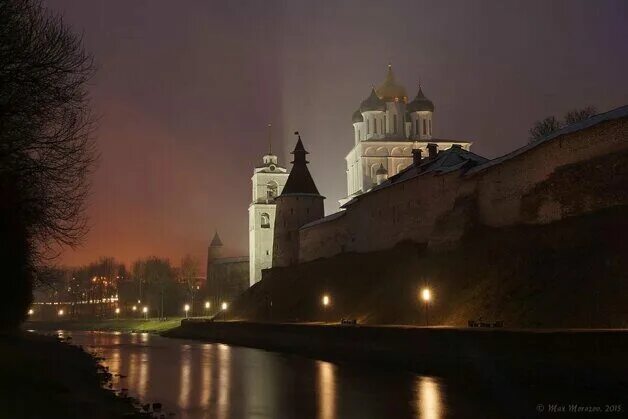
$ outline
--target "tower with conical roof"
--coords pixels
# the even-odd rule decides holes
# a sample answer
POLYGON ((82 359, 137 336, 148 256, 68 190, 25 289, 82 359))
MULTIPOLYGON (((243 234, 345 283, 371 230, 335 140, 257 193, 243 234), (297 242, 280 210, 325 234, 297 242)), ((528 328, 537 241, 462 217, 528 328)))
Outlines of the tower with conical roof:
POLYGON ((299 228, 308 223, 323 218, 324 214, 324 206, 323 202, 325 198, 321 196, 309 171, 306 158, 308 154, 297 131, 298 140, 293 152, 294 158, 292 162, 293 166, 282 192, 276 199, 276 219, 274 234, 272 267, 288 266, 298 263, 299 257, 299 228))
POLYGON ((287 170, 278 164, 278 158, 272 151, 271 125, 268 124, 268 153, 262 157, 262 165, 255 167, 252 179, 252 200, 249 206, 249 275, 250 287, 262 279, 262 270, 272 267, 274 228, 275 230, 276 198, 282 192, 288 176, 287 170))
POLYGON ((207 265, 207 272, 209 272, 211 264, 216 260, 223 257, 223 244, 221 240, 217 230, 216 230, 208 248, 207 265))

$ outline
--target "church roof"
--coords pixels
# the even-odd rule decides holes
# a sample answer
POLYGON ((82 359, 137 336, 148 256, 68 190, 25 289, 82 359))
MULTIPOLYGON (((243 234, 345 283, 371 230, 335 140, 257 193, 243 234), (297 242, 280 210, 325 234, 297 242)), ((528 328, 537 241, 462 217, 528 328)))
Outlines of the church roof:
POLYGON ((438 175, 458 170, 463 170, 463 173, 472 168, 489 161, 488 159, 466 150, 458 145, 455 145, 450 148, 439 152, 435 159, 425 158, 419 166, 412 164, 395 175, 390 177, 379 185, 375 186, 366 193, 355 197, 351 200, 341 207, 345 208, 365 196, 373 192, 416 177, 428 174, 438 175))
POLYGON ((216 247, 223 246, 223 244, 219 236, 217 231, 216 231, 210 244, 210 247, 216 247))
POLYGON ((432 101, 426 97, 422 91, 421 85, 419 89, 417 94, 413 101, 409 103, 407 107, 407 111, 410 112, 426 111, 433 112, 434 110, 434 105, 432 101))
POLYGON ((320 195, 307 166, 306 154, 310 154, 304 148, 300 135, 299 135, 297 143, 293 152, 294 158, 292 162, 293 166, 291 170, 285 185, 280 196, 291 194, 311 194, 320 195))
POLYGON ((364 121, 364 119, 361 112, 360 113, 360 109, 358 109, 353 113, 352 117, 352 121, 353 123, 362 122, 364 121))
POLYGON ((379 97, 374 88, 373 87, 370 94, 361 104, 359 110, 360 112, 373 111, 386 111, 386 105, 384 101, 379 97))
POLYGON ((389 64, 385 80, 376 90, 377 96, 386 102, 392 102, 396 100, 405 102, 407 100, 407 96, 406 91, 404 87, 396 83, 392 69, 392 65, 389 64))

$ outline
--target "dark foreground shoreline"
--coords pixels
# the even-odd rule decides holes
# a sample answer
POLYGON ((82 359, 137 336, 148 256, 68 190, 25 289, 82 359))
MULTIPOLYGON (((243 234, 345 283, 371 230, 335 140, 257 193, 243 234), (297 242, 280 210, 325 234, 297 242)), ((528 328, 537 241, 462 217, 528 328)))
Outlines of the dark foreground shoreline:
POLYGON ((284 324, 237 322, 182 321, 181 326, 163 333, 164 336, 209 341, 296 354, 338 362, 364 362, 370 365, 407 369, 422 374, 450 376, 493 387, 528 388, 540 386, 570 389, 574 388, 593 389, 604 394, 628 394, 628 365, 625 361, 628 353, 628 330, 526 330, 406 327, 402 326, 353 326, 310 324, 284 324))
POLYGON ((80 348, 61 341, 55 337, 26 332, 0 335, 0 395, 0 418, 108 418, 136 418, 147 417, 137 412, 132 399, 117 397, 114 392, 103 387, 111 376, 98 364, 98 359, 80 348))

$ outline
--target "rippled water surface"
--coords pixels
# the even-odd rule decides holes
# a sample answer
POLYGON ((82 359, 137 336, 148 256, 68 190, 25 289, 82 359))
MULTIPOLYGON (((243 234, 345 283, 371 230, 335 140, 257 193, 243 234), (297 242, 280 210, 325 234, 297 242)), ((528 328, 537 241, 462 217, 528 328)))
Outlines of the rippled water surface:
POLYGON ((350 418, 474 418, 494 416, 487 407, 492 403, 480 399, 460 383, 447 383, 442 379, 397 371, 388 371, 366 365, 341 365, 294 356, 241 347, 164 338, 144 333, 128 334, 93 332, 65 332, 66 336, 72 336, 72 342, 106 358, 103 362, 113 374, 123 375, 114 377, 114 388, 128 388, 130 395, 138 398, 143 402, 161 402, 167 412, 173 412, 176 418, 311 418, 329 419, 350 418))

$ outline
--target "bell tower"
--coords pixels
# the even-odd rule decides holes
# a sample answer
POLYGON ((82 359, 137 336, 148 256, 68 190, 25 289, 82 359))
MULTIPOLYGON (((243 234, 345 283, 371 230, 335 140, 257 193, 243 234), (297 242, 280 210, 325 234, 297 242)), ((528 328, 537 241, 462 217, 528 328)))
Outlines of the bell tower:
POLYGON ((272 151, 271 125, 268 124, 268 153, 262 157, 262 164, 254 169, 252 179, 252 201, 249 207, 249 267, 250 287, 262 279, 261 271, 271 267, 273 254, 273 241, 275 225, 275 217, 276 199, 282 192, 288 177, 286 169, 278 165, 278 157, 272 151))

